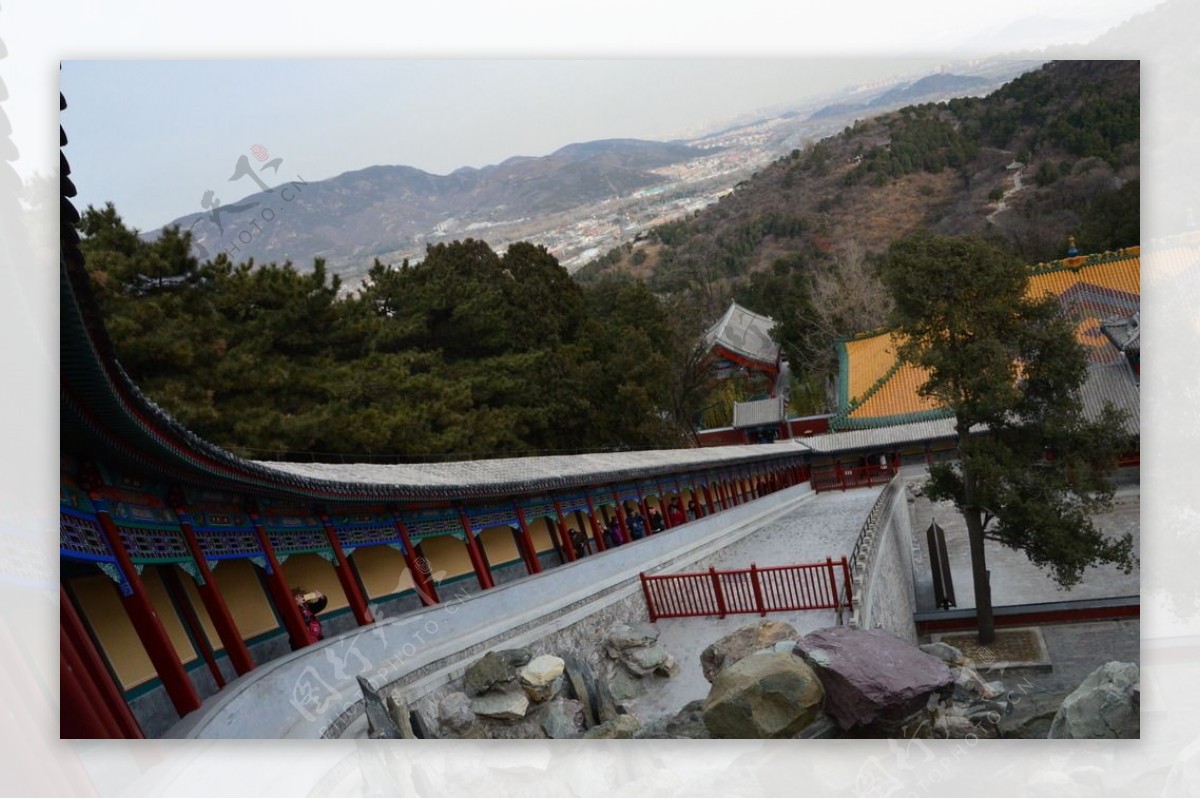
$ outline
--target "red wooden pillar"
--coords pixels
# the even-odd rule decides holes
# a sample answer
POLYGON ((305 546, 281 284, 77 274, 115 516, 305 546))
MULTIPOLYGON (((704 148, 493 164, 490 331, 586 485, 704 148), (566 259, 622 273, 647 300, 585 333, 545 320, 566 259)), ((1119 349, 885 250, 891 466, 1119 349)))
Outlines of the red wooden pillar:
POLYGON ((585 499, 588 510, 588 517, 593 533, 593 538, 596 543, 598 551, 602 552, 607 550, 603 540, 603 532, 596 519, 595 507, 592 499, 589 493, 585 489, 585 499))
POLYGON ((393 507, 389 509, 402 546, 402 554, 413 580, 414 588, 423 606, 437 605, 440 601, 435 587, 430 579, 430 568, 427 561, 418 558, 407 528, 401 518, 397 509, 393 507))
POLYGON ((188 634, 208 668, 218 689, 223 688, 226 682, 217 662, 211 645, 173 564, 157 564, 155 567, 170 599, 180 614, 180 618, 188 634))
POLYGON ((566 556, 568 563, 576 560, 578 556, 568 533, 560 501, 552 495, 551 497, 556 515, 556 526, 561 546, 566 556))
POLYGON ((616 489, 614 487, 612 494, 615 504, 614 511, 618 520, 618 524, 622 537, 624 543, 630 543, 632 540, 625 517, 624 506, 616 489))
POLYGON ((641 490, 640 486, 635 486, 638 504, 643 520, 644 536, 649 537, 652 533, 650 523, 649 507, 641 490))
POLYGON ((242 675, 254 669, 255 664, 242 636, 235 623, 197 539, 189 516, 178 497, 171 500, 185 541, 200 576, 197 586, 197 590, 223 646, 237 674, 242 675))
POLYGON ((122 596, 122 603, 171 701, 181 717, 201 706, 199 696, 146 593, 139 575, 124 545, 119 532, 108 511, 106 503, 99 494, 90 492, 102 533, 131 591, 130 596, 122 596))
POLYGON ((60 627, 60 737, 72 739, 115 739, 124 737, 116 721, 109 715, 97 688, 85 668, 71 641, 67 636, 64 629, 60 627))
MULTIPOLYGON (((63 662, 62 655, 64 644, 69 644, 78 661, 72 664, 76 671, 87 677, 81 688, 88 697, 88 705, 96 707, 97 713, 109 716, 115 723, 118 733, 112 737, 131 738, 144 738, 144 734, 125 700, 122 692, 113 679, 102 657, 94 644, 65 589, 60 585, 60 666, 63 662)), ((61 721, 61 737, 83 737, 67 734, 68 720, 65 715, 61 721)), ((60 705, 65 712, 70 706, 66 701, 60 705)), ((60 678, 64 681, 68 678, 64 673, 60 678)))
POLYGON ((256 508, 251 504, 246 510, 253 525, 256 537, 267 561, 266 581, 279 615, 288 633, 292 650, 297 650, 315 642, 310 635, 299 608, 292 594, 292 588, 288 585, 285 575, 256 508))
POLYGON ((704 495, 709 513, 712 513, 716 511, 716 507, 714 503, 711 487, 707 482, 704 486, 704 495))
POLYGON ((465 533, 468 554, 481 589, 487 590, 494 587, 490 571, 481 551, 479 543, 474 534, 472 525, 464 511, 460 507, 459 512, 460 523, 465 533))
POLYGON ((659 492, 659 498, 660 512, 662 513, 665 529, 672 529, 673 523, 671 522, 669 510, 670 504, 666 494, 665 490, 661 481, 655 481, 659 492))
POLYGON ((542 570, 536 549, 532 541, 523 507, 514 501, 514 506, 519 526, 519 532, 523 553, 526 558, 527 573, 532 574, 540 573, 542 570))
POLYGON ((340 543, 339 538, 328 514, 324 508, 316 508, 321 520, 328 540, 336 560, 335 570, 359 627, 372 624, 375 620, 367 605, 352 566, 340 543))

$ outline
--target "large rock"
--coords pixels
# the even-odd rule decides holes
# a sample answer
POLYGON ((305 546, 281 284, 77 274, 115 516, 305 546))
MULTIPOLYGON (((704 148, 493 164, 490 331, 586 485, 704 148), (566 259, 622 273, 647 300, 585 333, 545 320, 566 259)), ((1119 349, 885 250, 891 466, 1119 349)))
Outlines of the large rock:
POLYGON ((813 668, 825 689, 826 699, 825 709, 844 730, 858 729, 869 734, 893 734, 915 714, 924 710, 934 695, 948 695, 955 678, 945 662, 882 630, 865 631, 844 627, 830 627, 808 634, 797 643, 795 652, 813 668))
POLYGON ((584 729, 584 716, 582 703, 576 700, 560 697, 542 706, 538 711, 536 716, 542 729, 548 738, 556 739, 580 738, 584 729))
POLYGON ((528 650, 504 650, 499 652, 489 652, 465 670, 464 685, 468 694, 477 695, 485 693, 495 686, 505 683, 516 678, 518 668, 530 661, 528 650))
POLYGON ((643 682, 642 678, 632 675, 624 667, 616 666, 611 669, 611 674, 603 681, 614 699, 619 702, 629 701, 641 695, 643 690, 643 682))
POLYGON ((620 661, 633 674, 640 677, 656 673, 660 676, 670 676, 678 670, 677 664, 672 657, 661 645, 654 645, 634 647, 623 650, 620 654, 620 661))
POLYGON ((713 737, 703 720, 703 700, 694 700, 683 707, 675 716, 662 718, 644 726, 635 733, 634 738, 669 739, 708 739, 713 737))
POLYGON ((702 671, 705 678, 710 684, 721 669, 733 664, 750 654, 771 647, 775 642, 799 639, 799 634, 790 624, 771 620, 763 620, 755 624, 743 627, 724 637, 707 647, 700 655, 702 671))
POLYGON ((616 716, 610 720, 588 730, 583 737, 589 739, 632 739, 641 726, 640 721, 634 716, 626 714, 616 716))
POLYGON ((551 655, 543 655, 533 659, 521 669, 518 675, 520 684, 531 701, 538 702, 545 702, 552 698, 561 689, 563 682, 562 677, 565 666, 564 659, 551 655))
POLYGON ((653 645, 658 640, 658 632, 653 626, 644 623, 635 625, 621 623, 616 625, 610 630, 606 640, 606 647, 611 657, 617 657, 613 650, 620 650, 653 645))
POLYGON ((1140 738, 1139 668, 1137 664, 1112 661, 1095 670, 1064 700, 1053 720, 1048 738, 1140 738))
POLYGON ((703 708, 704 724, 716 738, 789 738, 816 720, 820 713, 824 693, 814 671, 799 658, 791 653, 755 652, 717 674, 703 708))
POLYGON ((586 662, 569 655, 564 659, 565 667, 564 671, 565 683, 568 697, 578 700, 582 705, 585 727, 589 728, 598 724, 599 708, 595 678, 586 662))
POLYGON ((443 697, 438 707, 438 718, 443 730, 455 735, 462 736, 468 733, 474 725, 476 720, 475 714, 471 709, 471 700, 464 692, 454 692, 443 697))
POLYGON ((530 701, 522 690, 505 690, 486 693, 471 700, 470 710, 477 716, 509 721, 523 718, 528 710, 530 701))
POLYGON ((384 697, 362 676, 358 674, 357 679, 364 701, 364 705, 368 722, 368 736, 373 739, 393 739, 405 737, 402 731, 390 713, 384 697))

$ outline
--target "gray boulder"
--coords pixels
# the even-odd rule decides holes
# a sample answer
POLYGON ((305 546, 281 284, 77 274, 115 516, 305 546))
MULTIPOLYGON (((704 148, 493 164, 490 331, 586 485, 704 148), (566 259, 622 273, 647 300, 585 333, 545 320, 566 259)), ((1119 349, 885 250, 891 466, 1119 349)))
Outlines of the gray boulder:
POLYGON ((606 686, 614 699, 619 702, 631 700, 641 695, 643 690, 643 682, 641 678, 632 675, 624 668, 618 666, 611 669, 612 673, 605 681, 606 686))
POLYGON ((559 697, 547 703, 538 709, 536 717, 546 736, 551 739, 563 739, 578 738, 582 735, 584 728, 583 704, 576 700, 559 697))
POLYGON ((471 710, 471 700, 464 692, 454 692, 443 697, 438 706, 438 719, 443 729, 455 735, 462 736, 468 733, 475 723, 476 719, 475 713, 471 710))
POLYGON ((364 699, 364 705, 368 722, 368 736, 373 739, 393 739, 405 737, 402 731, 390 712, 384 696, 374 689, 368 680, 361 675, 357 675, 357 680, 364 699))
POLYGON ((626 714, 616 716, 610 720, 588 730, 583 737, 589 739, 632 739, 641 726, 640 721, 634 716, 626 714))
POLYGON ((474 698, 470 704, 470 710, 477 716, 508 721, 522 719, 525 715, 529 707, 529 699, 522 690, 511 690, 493 691, 474 698))
POLYGON ((1139 668, 1137 664, 1112 661, 1093 671, 1063 702, 1053 720, 1048 737, 1052 739, 1083 738, 1140 738, 1139 668))
POLYGON ((826 700, 825 709, 845 730, 857 729, 869 734, 893 734, 902 728, 907 721, 943 696, 949 694, 955 678, 945 662, 882 630, 863 631, 845 627, 833 627, 820 630, 801 638, 794 651, 813 668, 825 689, 826 700))
MULTIPOLYGON (((489 652, 466 669, 464 677, 464 686, 468 694, 475 696, 485 693, 494 687, 515 679, 517 675, 517 659, 508 654, 518 650, 508 650, 504 653, 498 652, 489 652)), ((528 658, 524 661, 528 664, 528 658)))
POLYGON ((658 632, 653 626, 646 624, 628 625, 630 624, 621 623, 616 625, 610 630, 605 643, 610 657, 619 657, 616 653, 622 650, 638 647, 650 646, 657 642, 658 632))
POLYGON ((715 738, 789 738, 816 720, 820 713, 824 694, 822 687, 813 670, 799 658, 791 654, 767 651, 752 654, 718 673, 703 706, 703 722, 715 738))
POLYGON ((694 700, 686 705, 674 716, 661 718, 640 728, 634 737, 653 739, 708 739, 713 737, 703 721, 703 700, 694 700))
POLYGON ((677 671, 677 666, 674 660, 661 645, 652 645, 627 648, 620 653, 620 661, 633 674, 640 677, 652 674, 657 674, 661 676, 670 676, 677 671))
POLYGON ((752 653, 770 647, 778 642, 788 640, 794 641, 799 638, 797 631, 789 624, 772 620, 763 620, 755 624, 743 627, 720 639, 706 648, 700 655, 702 671, 706 680, 711 683, 720 670, 742 659, 752 653))

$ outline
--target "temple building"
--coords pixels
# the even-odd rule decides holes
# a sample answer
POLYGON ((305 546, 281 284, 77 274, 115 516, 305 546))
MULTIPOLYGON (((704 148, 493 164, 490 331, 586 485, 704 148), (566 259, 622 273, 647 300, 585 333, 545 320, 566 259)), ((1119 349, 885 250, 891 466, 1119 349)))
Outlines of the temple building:
MULTIPOLYGON (((952 411, 917 393, 926 376, 923 370, 897 359, 897 340, 891 332, 868 334, 839 342, 838 408, 830 423, 830 435, 800 439, 820 454, 810 462, 815 474, 838 467, 864 467, 887 463, 896 466, 952 458, 957 453, 952 411)), ((1140 314, 1140 247, 1133 247, 1113 253, 1075 257, 1033 267, 1027 291, 1032 298, 1050 294, 1058 298, 1064 315, 1072 322, 1077 340, 1084 346, 1088 359, 1088 375, 1081 392, 1086 412, 1095 418, 1106 402, 1127 413, 1125 431, 1134 442, 1125 462, 1135 463, 1140 424, 1138 321, 1140 314)))

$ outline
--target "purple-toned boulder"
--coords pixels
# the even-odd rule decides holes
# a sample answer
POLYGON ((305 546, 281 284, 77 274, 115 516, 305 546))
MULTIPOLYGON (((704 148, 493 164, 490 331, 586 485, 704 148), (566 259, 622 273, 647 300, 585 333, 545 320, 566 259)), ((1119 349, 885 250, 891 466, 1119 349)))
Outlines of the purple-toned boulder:
POLYGON ((925 708, 933 694, 943 695, 952 690, 955 677, 945 662, 882 630, 865 631, 844 627, 832 627, 813 632, 800 640, 793 651, 813 668, 825 690, 825 710, 843 729, 882 734, 894 733, 917 712, 925 708))

